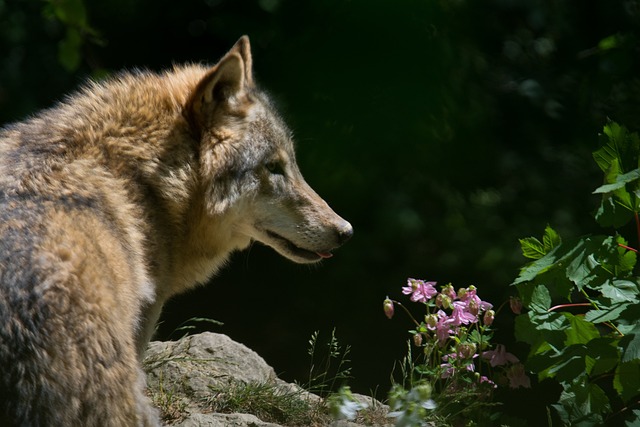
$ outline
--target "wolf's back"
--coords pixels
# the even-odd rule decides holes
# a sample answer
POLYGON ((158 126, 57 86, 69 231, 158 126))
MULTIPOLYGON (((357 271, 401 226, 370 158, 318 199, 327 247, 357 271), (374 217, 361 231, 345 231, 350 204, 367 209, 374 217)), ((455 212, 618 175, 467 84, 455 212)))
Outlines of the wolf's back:
POLYGON ((116 426, 157 425, 156 415, 144 395, 142 374, 138 368, 132 326, 136 324, 140 304, 150 297, 141 289, 139 281, 144 280, 140 248, 142 238, 135 233, 135 220, 123 194, 119 194, 117 179, 90 162, 81 160, 66 163, 59 160, 61 146, 40 144, 53 137, 42 126, 21 124, 0 132, 0 307, 0 426, 116 426))

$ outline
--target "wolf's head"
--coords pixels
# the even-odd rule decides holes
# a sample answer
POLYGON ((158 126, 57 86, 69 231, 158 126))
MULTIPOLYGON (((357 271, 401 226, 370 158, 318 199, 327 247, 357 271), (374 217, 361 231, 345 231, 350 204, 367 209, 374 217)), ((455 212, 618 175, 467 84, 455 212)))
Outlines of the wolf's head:
POLYGON ((331 251, 350 239, 353 231, 351 225, 339 216, 314 191, 305 181, 297 166, 291 134, 265 94, 256 88, 253 80, 249 39, 245 36, 202 78, 191 95, 184 113, 200 146, 199 150, 201 174, 205 181, 206 207, 208 213, 213 216, 231 218, 230 223, 236 233, 270 246, 287 258, 300 263, 314 262, 331 256, 331 251))

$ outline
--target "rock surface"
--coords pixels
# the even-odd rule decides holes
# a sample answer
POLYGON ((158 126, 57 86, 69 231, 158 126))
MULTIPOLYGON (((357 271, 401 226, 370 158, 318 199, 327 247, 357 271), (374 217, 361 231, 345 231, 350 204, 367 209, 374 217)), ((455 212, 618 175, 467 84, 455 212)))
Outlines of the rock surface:
MULTIPOLYGON (((221 334, 204 333, 186 337, 178 341, 151 342, 144 362, 150 396, 163 413, 164 423, 184 427, 279 427, 299 424, 313 426, 330 425, 336 427, 358 426, 362 424, 341 421, 333 422, 325 415, 320 416, 318 409, 321 405, 322 399, 301 389, 296 385, 287 383, 277 378, 274 370, 257 353, 221 334), (290 420, 287 414, 278 413, 286 410, 279 407, 269 409, 270 397, 274 395, 284 397, 284 402, 296 410, 301 407, 310 409, 315 415, 304 422, 290 420), (257 385, 256 391, 269 393, 263 397, 257 396, 258 402, 252 402, 239 390, 247 390, 246 385, 257 385), (246 413, 235 413, 233 405, 227 405, 226 401, 246 401, 246 413), (220 406, 233 413, 219 413, 220 406), (290 422, 274 422, 274 417, 290 422), (234 400, 227 397, 235 391, 234 400)), ((367 423, 367 425, 389 425, 386 420, 383 424, 367 423)), ((377 406, 384 411, 384 405, 376 402, 377 406)), ((278 406, 278 400, 271 406, 278 406)))

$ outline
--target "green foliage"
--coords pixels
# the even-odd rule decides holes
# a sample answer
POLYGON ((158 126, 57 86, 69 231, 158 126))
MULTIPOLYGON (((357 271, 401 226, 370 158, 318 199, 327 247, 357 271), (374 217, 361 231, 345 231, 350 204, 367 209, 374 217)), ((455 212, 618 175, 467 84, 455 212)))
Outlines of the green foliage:
POLYGON ((321 402, 308 399, 301 390, 292 390, 275 383, 246 383, 238 381, 230 381, 226 386, 211 389, 211 394, 204 403, 212 412, 227 413, 245 413, 252 414, 264 421, 280 424, 286 426, 305 426, 324 425, 329 422, 329 418, 324 409, 321 402))
MULTIPOLYGON (((516 318, 515 338, 530 345, 530 351, 526 366, 542 380, 549 379, 560 384, 563 390, 556 404, 552 405, 564 425, 596 426, 625 419, 629 422, 640 422, 634 409, 640 402, 640 280, 636 274, 637 250, 630 248, 626 240, 617 232, 611 235, 591 235, 563 242, 551 228, 546 227, 542 243, 536 238, 520 239, 523 255, 534 260, 522 268, 517 279, 513 282, 527 311, 516 318)), ((604 184, 594 192, 602 195, 602 202, 595 219, 604 227, 621 227, 635 219, 636 227, 640 227, 638 216, 640 209, 640 137, 612 121, 604 127, 602 147, 592 155, 604 174, 604 184)))
POLYGON ((204 330, 209 330, 210 326, 214 326, 219 327, 225 325, 221 322, 213 319, 201 317, 192 317, 183 322, 177 327, 175 328, 169 336, 170 339, 176 334, 180 333, 183 334, 181 338, 188 336, 190 334, 201 332, 204 330))
POLYGON ((65 69, 70 72, 77 70, 81 62, 82 56, 82 48, 86 41, 98 44, 104 43, 100 37, 98 32, 89 25, 84 0, 47 0, 47 6, 44 11, 45 15, 58 20, 66 27, 66 33, 64 38, 58 43, 58 60, 65 69))
POLYGON ((319 331, 315 331, 312 335, 309 341, 308 355, 310 356, 309 376, 308 381, 304 388, 313 393, 318 394, 324 397, 331 393, 336 391, 337 386, 351 377, 351 370, 349 357, 350 349, 349 344, 343 348, 340 344, 336 336, 336 331, 334 327, 330 338, 326 345, 325 351, 319 350, 319 331))
POLYGON ((551 227, 547 226, 545 229, 542 242, 534 237, 525 238, 520 240, 522 252, 525 257, 536 260, 539 259, 561 244, 561 238, 551 227))

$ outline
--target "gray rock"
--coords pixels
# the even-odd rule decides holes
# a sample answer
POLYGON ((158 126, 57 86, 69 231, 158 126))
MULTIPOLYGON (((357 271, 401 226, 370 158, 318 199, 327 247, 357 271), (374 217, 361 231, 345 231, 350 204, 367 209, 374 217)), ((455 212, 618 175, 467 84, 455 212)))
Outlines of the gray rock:
POLYGON ((191 414, 186 420, 174 425, 178 427, 282 427, 280 425, 264 422, 249 414, 191 414))
POLYGON ((147 385, 153 389, 161 389, 183 395, 191 399, 205 399, 211 395, 211 390, 222 387, 231 380, 247 383, 267 383, 277 380, 275 372, 259 355, 243 345, 232 340, 226 335, 205 332, 205 333, 189 336, 178 341, 158 342, 150 342, 144 363, 147 374, 147 385))
MULTIPOLYGON (((257 353, 221 334, 207 332, 186 337, 178 341, 160 342, 150 342, 144 362, 149 393, 153 401, 161 410, 168 425, 184 427, 283 427, 263 420, 254 415, 239 413, 226 414, 212 413, 212 402, 216 397, 229 391, 233 384, 256 384, 267 385, 277 391, 304 401, 312 405, 323 401, 320 397, 302 390, 299 386, 287 383, 277 378, 275 372, 257 353)), ((361 425, 344 421, 326 423, 333 427, 358 427, 361 425)), ((370 397, 355 395, 361 401, 370 405, 384 406, 370 397)))

